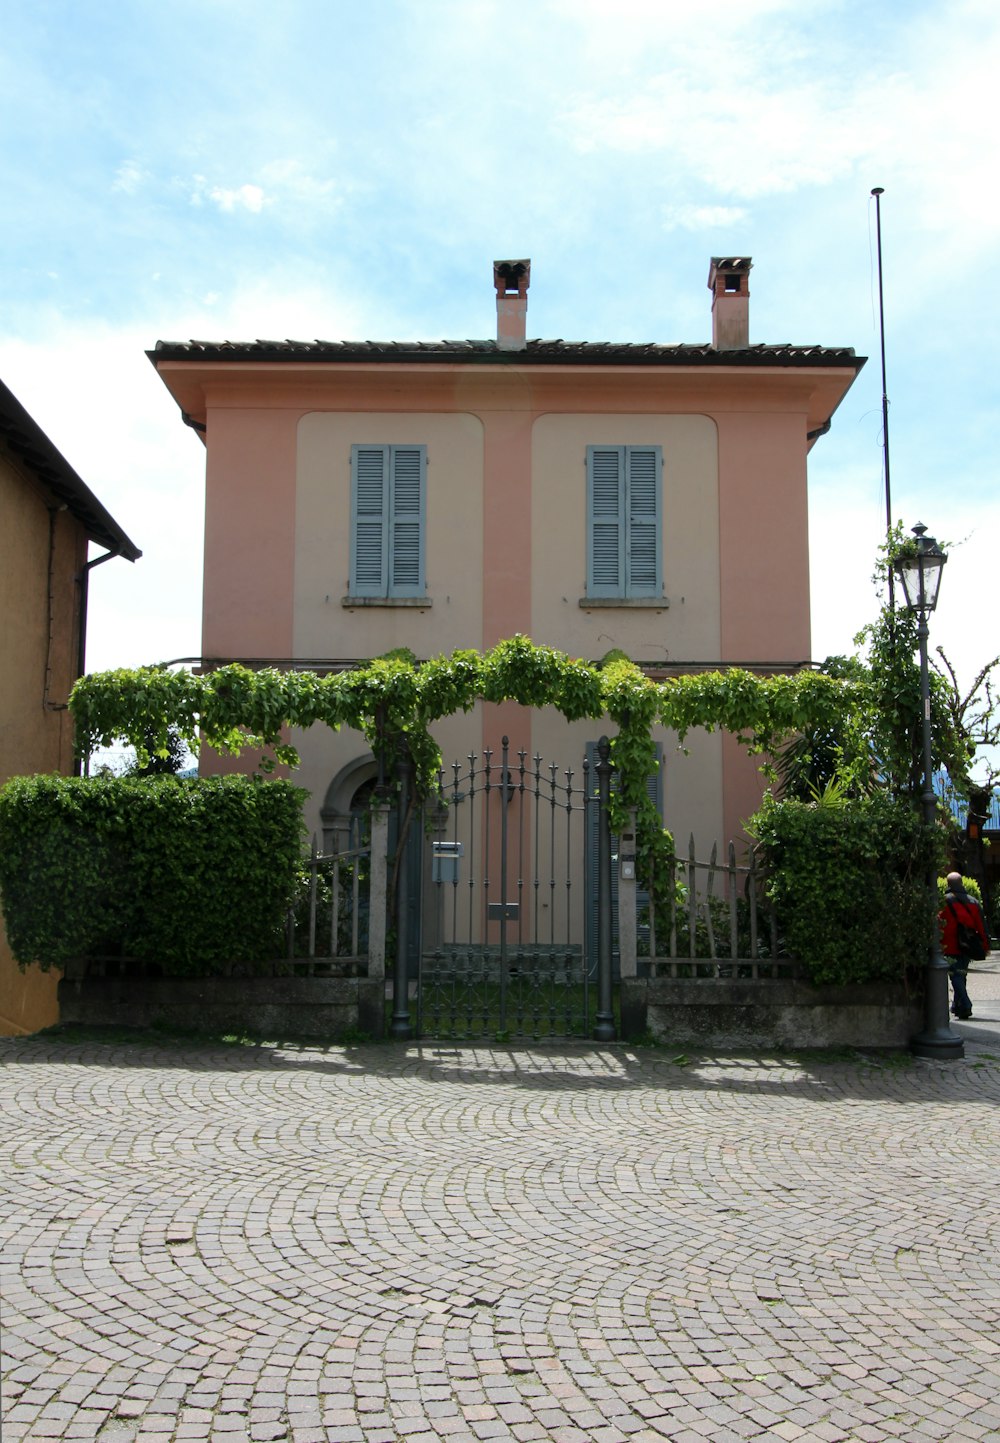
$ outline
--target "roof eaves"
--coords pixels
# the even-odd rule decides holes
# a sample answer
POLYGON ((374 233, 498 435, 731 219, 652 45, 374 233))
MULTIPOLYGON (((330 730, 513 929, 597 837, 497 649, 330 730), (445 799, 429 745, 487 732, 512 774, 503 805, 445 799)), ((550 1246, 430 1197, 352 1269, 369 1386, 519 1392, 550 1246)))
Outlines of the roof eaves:
POLYGON ((41 428, 4 383, 0 380, 0 440, 22 465, 31 470, 56 499, 64 503, 85 529, 88 538, 131 561, 137 560, 142 554, 74 469, 69 464, 41 428))
POLYGON ((295 341, 209 342, 193 340, 185 342, 157 341, 155 349, 147 353, 154 365, 163 360, 241 361, 263 363, 300 359, 324 362, 399 360, 415 363, 453 359, 475 364, 526 364, 702 365, 712 367, 779 367, 848 366, 859 371, 867 358, 857 356, 853 348, 784 343, 755 345, 733 350, 718 350, 709 343, 661 345, 656 343, 568 342, 564 340, 529 340, 523 350, 501 351, 494 340, 469 340, 458 341, 414 342, 295 341))

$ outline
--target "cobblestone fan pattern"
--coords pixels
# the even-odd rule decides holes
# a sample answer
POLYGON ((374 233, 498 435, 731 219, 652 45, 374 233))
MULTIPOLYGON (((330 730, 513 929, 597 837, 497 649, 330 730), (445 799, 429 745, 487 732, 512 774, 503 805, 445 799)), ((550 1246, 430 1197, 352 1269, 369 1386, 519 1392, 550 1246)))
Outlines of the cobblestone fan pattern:
POLYGON ((1000 1054, 981 1044, 963 1063, 892 1065, 851 1057, 677 1059, 664 1052, 621 1049, 175 1047, 7 1040, 0 1044, 2 1102, 4 1438, 318 1443, 428 1443, 435 1439, 569 1443, 726 1443, 730 1440, 967 1440, 1000 1438, 1000 1211, 998 1207, 1000 1054))

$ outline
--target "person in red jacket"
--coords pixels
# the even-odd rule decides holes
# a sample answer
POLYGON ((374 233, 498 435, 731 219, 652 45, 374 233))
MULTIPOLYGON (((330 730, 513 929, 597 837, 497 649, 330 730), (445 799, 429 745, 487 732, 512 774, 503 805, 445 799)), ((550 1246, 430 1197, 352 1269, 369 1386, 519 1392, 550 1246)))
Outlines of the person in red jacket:
POLYGON ((949 972, 953 991, 951 1013, 962 1021, 972 1017, 972 1004, 967 991, 966 978, 970 962, 979 950, 971 951, 967 928, 978 937, 982 950, 980 955, 984 957, 989 953, 989 940, 979 904, 966 892, 960 873, 952 872, 947 875, 944 904, 939 915, 942 934, 941 951, 949 960, 949 972))

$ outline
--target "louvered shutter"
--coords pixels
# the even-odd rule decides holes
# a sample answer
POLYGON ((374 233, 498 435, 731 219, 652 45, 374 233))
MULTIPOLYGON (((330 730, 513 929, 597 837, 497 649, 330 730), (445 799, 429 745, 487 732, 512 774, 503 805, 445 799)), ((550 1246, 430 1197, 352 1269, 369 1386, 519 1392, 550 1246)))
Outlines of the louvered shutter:
POLYGON ((625 596, 659 595, 661 588, 660 565, 660 531, 661 455, 658 447, 628 447, 626 451, 627 480, 626 485, 627 532, 625 596))
POLYGON ((587 455, 588 501, 588 558, 587 595, 616 597, 624 594, 625 568, 625 447, 589 447, 587 455))
POLYGON ((351 594, 362 596, 383 596, 387 594, 388 572, 389 446, 356 446, 352 448, 351 594))
POLYGON ((423 447, 392 447, 391 452, 391 521, 390 525, 389 594, 399 596, 422 595, 424 588, 423 563, 424 479, 425 452, 423 447))
POLYGON ((422 595, 424 591, 424 534, 426 451, 424 446, 355 445, 352 449, 352 492, 350 593, 359 596, 384 597, 422 595))

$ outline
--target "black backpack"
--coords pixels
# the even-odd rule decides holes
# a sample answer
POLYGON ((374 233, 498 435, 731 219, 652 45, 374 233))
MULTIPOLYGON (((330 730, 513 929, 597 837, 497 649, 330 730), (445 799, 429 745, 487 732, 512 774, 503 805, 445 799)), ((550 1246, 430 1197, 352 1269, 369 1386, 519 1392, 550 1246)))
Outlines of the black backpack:
MULTIPOLYGON (((949 902, 949 908, 956 920, 956 937, 960 955, 974 961, 985 960, 986 954, 980 934, 976 928, 963 922, 955 909, 954 903, 949 902)), ((976 905, 967 902, 962 905, 976 905)))

